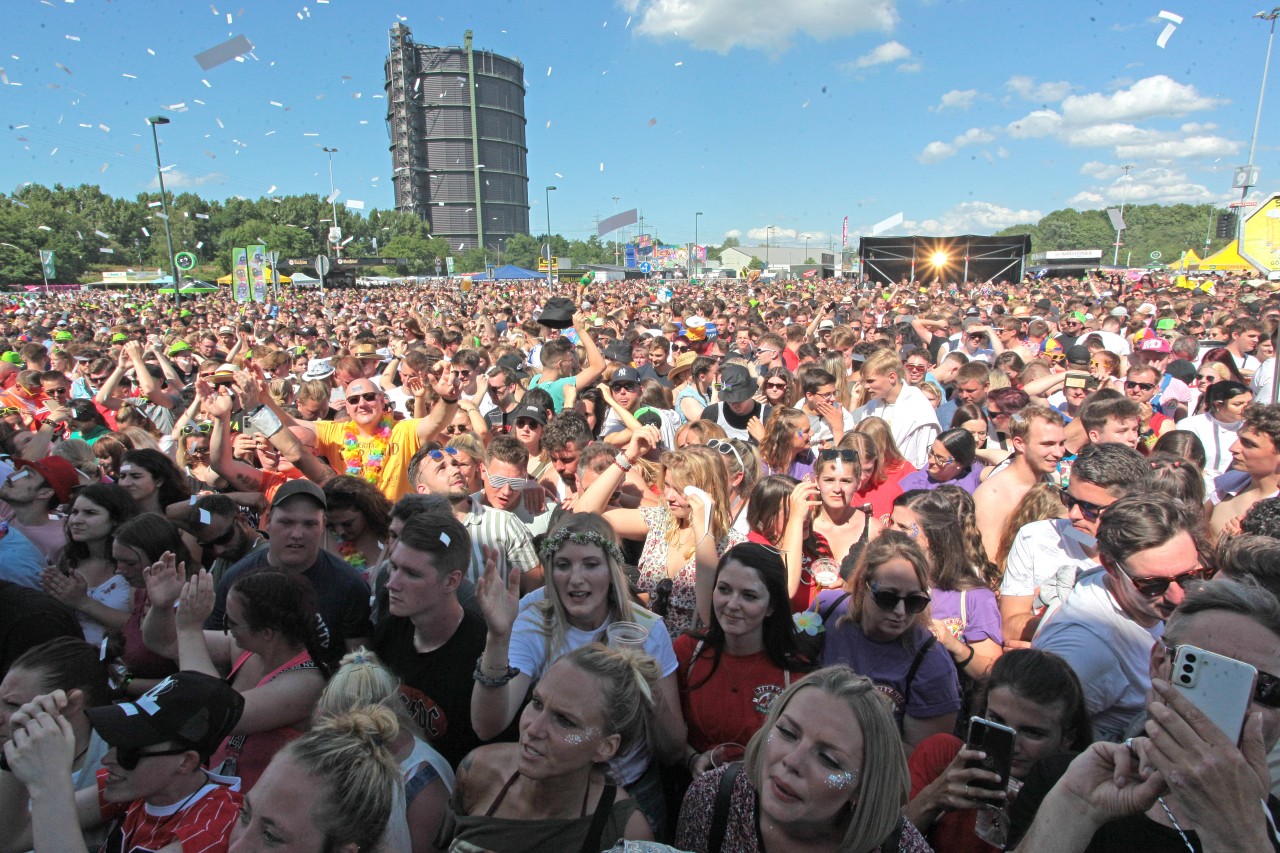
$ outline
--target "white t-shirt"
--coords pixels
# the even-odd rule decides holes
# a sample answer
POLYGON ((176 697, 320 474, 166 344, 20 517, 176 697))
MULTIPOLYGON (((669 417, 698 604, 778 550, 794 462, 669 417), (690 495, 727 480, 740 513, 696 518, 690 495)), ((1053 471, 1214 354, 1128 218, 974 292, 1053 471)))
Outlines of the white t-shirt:
POLYGON ((923 393, 916 386, 904 385, 899 393, 895 403, 887 404, 881 399, 875 399, 853 411, 854 424, 873 416, 879 417, 889 423, 894 440, 903 456, 917 469, 923 469, 934 439, 941 430, 935 410, 923 393))
MULTIPOLYGON (((548 659, 547 652, 547 640, 542 631, 542 608, 531 606, 536 600, 531 593, 522 599, 520 611, 514 624, 510 641, 509 656, 510 665, 531 677, 534 682, 540 680, 552 662, 570 651, 591 643, 602 637, 611 622, 608 618, 597 630, 589 632, 567 625, 564 646, 548 659)), ((633 620, 650 630, 643 650, 656 660, 664 678, 676 671, 678 665, 669 633, 662 619, 636 606, 633 620)), ((642 736, 624 752, 609 762, 613 778, 624 784, 630 784, 640 777, 650 763, 651 755, 645 740, 642 736)))
POLYGON ((1032 647, 1061 655, 1078 675, 1084 689, 1087 709, 1097 740, 1120 741, 1130 723, 1146 708, 1146 691, 1150 688, 1149 660, 1152 645, 1163 636, 1164 622, 1149 628, 1141 627, 1124 613, 1104 584, 1107 572, 1100 568, 1082 576, 1069 598, 1046 619, 1033 642, 1032 647))
POLYGON ((1080 533, 1072 525, 1069 519, 1048 519, 1031 523, 1020 529, 1011 547, 1000 589, 1001 595, 1022 596, 1036 596, 1036 607, 1047 606, 1067 597, 1079 573, 1098 566, 1097 561, 1086 554, 1080 533))
POLYGON ((1209 478, 1215 478, 1223 473, 1231 466, 1233 459, 1229 449, 1235 442, 1242 423, 1225 424, 1206 412, 1188 417, 1176 423, 1176 428, 1193 432, 1200 440, 1206 455, 1204 474, 1209 478))
POLYGON ((1274 357, 1268 359, 1255 369, 1250 383, 1255 402, 1270 403, 1273 395, 1275 363, 1274 357))
POLYGON ((1081 336, 1081 341, 1086 337, 1094 335, 1098 336, 1101 340, 1105 349, 1117 355, 1126 356, 1131 354, 1132 350, 1130 343, 1123 337, 1113 332, 1098 330, 1081 336))

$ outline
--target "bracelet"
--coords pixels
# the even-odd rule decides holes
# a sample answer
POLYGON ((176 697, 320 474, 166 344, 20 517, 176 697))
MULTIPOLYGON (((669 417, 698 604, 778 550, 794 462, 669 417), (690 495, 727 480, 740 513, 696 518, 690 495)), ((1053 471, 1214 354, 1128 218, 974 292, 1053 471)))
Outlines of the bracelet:
POLYGON ((438 399, 449 405, 456 405, 461 398, 461 396, 450 399, 442 396, 438 399))
POLYGON ((503 676, 495 677, 486 676, 483 672, 482 667, 482 657, 477 659, 475 671, 473 673, 473 680, 481 686, 487 688, 495 688, 504 686, 516 677, 520 672, 517 668, 513 667, 508 663, 506 670, 503 676))
POLYGON ((625 472, 631 471, 633 467, 633 463, 629 461, 623 452, 620 452, 615 456, 614 463, 625 472))
POLYGON ((973 646, 965 644, 965 646, 969 652, 966 658, 961 662, 957 662, 956 666, 958 672, 966 668, 968 664, 972 661, 976 653, 973 646))
POLYGON ((695 751, 686 759, 685 765, 686 769, 692 775, 692 769, 693 762, 702 754, 695 751))

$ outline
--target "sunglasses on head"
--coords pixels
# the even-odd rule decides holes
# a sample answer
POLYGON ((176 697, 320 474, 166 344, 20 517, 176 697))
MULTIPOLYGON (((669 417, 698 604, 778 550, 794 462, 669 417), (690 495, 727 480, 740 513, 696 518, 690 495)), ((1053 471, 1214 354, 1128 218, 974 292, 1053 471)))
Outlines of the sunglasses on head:
POLYGON ((179 755, 193 750, 187 747, 147 752, 138 747, 116 747, 116 763, 122 768, 129 771, 134 771, 143 758, 179 755))
POLYGON ((364 392, 366 393, 350 395, 346 397, 347 404, 352 406, 357 405, 360 401, 369 402, 374 402, 380 397, 379 393, 375 392, 364 392))
POLYGON ((1156 389, 1156 385, 1152 383, 1141 382, 1129 380, 1125 380, 1124 387, 1128 390, 1138 389, 1145 392, 1156 389))
POLYGON ((851 464, 859 460, 855 450, 844 448, 837 449, 827 449, 820 451, 818 458, 820 463, 838 459, 851 464))
POLYGON ((900 602, 907 614, 917 614, 923 611, 931 603, 931 598, 926 594, 918 592, 901 595, 889 590, 882 590, 877 582, 873 581, 868 584, 874 602, 878 608, 888 612, 895 611, 900 602))
POLYGON ((185 435, 191 435, 195 434, 202 435, 211 433, 211 423, 205 423, 195 423, 184 425, 182 432, 185 435))
POLYGON ((1066 488, 1059 487, 1059 499, 1068 512, 1074 507, 1078 506, 1084 519, 1091 522, 1097 520, 1106 507, 1076 498, 1068 492, 1066 488))
POLYGON ((739 469, 745 469, 745 465, 739 453, 728 440, 711 439, 706 442, 705 446, 723 455, 727 456, 732 455, 738 462, 739 469))
POLYGON ((1208 581, 1217 573, 1216 568, 1203 566, 1169 577, 1134 577, 1122 563, 1117 562, 1117 566, 1125 575, 1140 595, 1149 598, 1155 598, 1164 594, 1170 585, 1177 584, 1185 590, 1190 583, 1208 581))
POLYGON ((442 461, 446 456, 453 458, 459 455, 458 449, 453 447, 446 447, 441 449, 434 449, 427 452, 427 456, 436 461, 442 461))

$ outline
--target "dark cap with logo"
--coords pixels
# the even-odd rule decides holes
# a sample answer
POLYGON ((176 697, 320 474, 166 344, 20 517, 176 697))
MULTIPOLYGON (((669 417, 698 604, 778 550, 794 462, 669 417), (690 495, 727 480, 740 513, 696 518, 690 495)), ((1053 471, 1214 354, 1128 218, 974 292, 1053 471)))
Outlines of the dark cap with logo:
POLYGON ((206 758, 214 753, 239 720, 244 708, 244 697, 222 679, 194 671, 181 671, 167 677, 138 698, 130 702, 87 709, 86 714, 91 725, 107 744, 117 748, 136 749, 172 742, 195 751, 206 758))

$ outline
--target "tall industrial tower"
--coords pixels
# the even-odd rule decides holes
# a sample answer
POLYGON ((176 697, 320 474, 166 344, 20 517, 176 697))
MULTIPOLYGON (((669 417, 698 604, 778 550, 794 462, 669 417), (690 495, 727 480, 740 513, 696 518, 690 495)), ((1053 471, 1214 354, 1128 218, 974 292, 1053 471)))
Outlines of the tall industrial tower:
POLYGON ((525 133, 523 66, 519 61, 484 51, 473 51, 471 30, 466 31, 463 46, 440 47, 414 44, 409 28, 397 22, 389 31, 389 53, 386 65, 387 115, 396 209, 429 219, 433 235, 446 238, 457 253, 480 246, 496 248, 515 234, 529 234, 528 178, 525 133))

